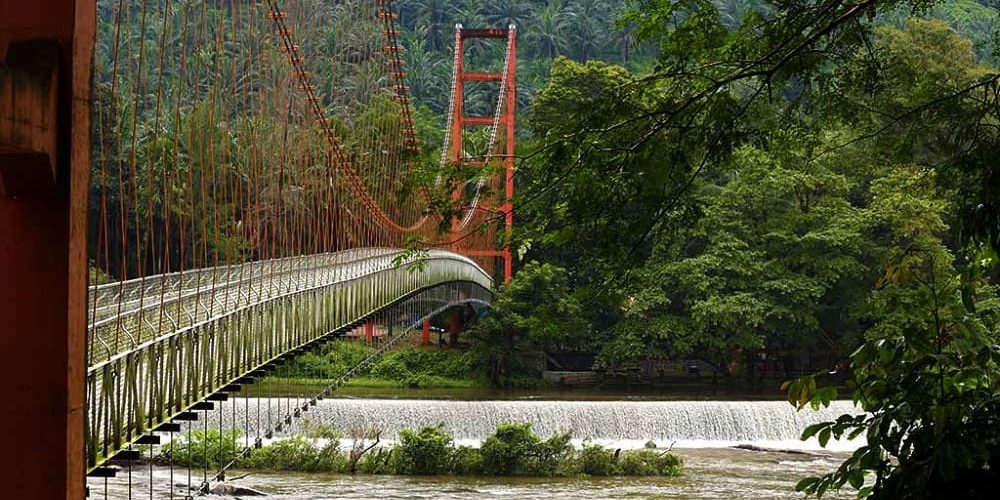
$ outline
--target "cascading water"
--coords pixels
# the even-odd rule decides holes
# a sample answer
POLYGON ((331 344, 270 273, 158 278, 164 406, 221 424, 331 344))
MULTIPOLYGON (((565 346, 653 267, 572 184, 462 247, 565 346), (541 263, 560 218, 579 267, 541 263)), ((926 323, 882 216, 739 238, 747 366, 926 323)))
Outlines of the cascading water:
MULTIPOLYGON (((673 401, 468 401, 357 399, 327 399, 320 402, 304 416, 314 422, 332 425, 339 429, 376 428, 383 430, 383 438, 393 440, 399 430, 441 423, 457 442, 465 444, 478 442, 491 435, 501 422, 530 422, 535 432, 544 437, 569 431, 576 440, 590 439, 598 443, 626 448, 640 447, 651 440, 660 446, 695 447, 716 447, 740 444, 805 449, 819 448, 818 443, 799 441, 802 430, 810 424, 834 420, 842 414, 859 412, 850 402, 838 401, 819 411, 805 410, 797 412, 785 401, 697 402, 673 401)), ((835 450, 852 449, 861 443, 832 443, 835 450)))

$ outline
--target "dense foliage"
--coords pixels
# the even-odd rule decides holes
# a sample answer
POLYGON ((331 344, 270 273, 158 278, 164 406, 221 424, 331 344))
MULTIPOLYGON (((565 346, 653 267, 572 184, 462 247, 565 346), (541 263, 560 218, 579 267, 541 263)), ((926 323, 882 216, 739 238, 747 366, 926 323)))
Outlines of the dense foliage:
POLYGON ((482 318, 468 334, 472 341, 472 350, 478 365, 492 384, 501 386, 524 385, 518 377, 527 371, 518 363, 517 349, 530 349, 553 350, 567 345, 577 348, 587 344, 589 326, 584 319, 584 313, 578 300, 570 292, 566 270, 549 264, 542 264, 533 261, 526 264, 519 272, 516 279, 496 295, 493 304, 494 313, 482 318))
MULTIPOLYGON (((958 256, 948 273, 968 274, 963 246, 978 236, 992 240, 993 198, 984 191, 994 170, 987 159, 997 140, 992 94, 998 74, 986 64, 988 54, 939 20, 896 21, 904 11, 920 17, 950 9, 950 3, 857 5, 861 34, 842 27, 843 20, 815 6, 773 6, 748 11, 738 29, 708 3, 640 3, 625 15, 641 39, 659 43, 659 62, 654 73, 636 73, 603 62, 556 59, 549 83, 536 97, 531 125, 536 147, 519 171, 523 195, 515 243, 525 255, 526 283, 534 279, 535 259, 565 276, 552 289, 564 297, 543 303, 577 304, 587 325, 553 326, 574 339, 578 349, 598 351, 607 367, 627 365, 648 356, 697 356, 724 373, 745 373, 764 363, 770 371, 801 372, 842 363, 883 313, 873 306, 872 292, 892 276, 898 256, 911 250, 910 232, 927 223, 932 239, 958 256), (795 8, 824 34, 804 39, 772 19, 795 8), (802 48, 811 44, 827 48, 824 59, 802 48), (799 43, 798 49, 784 52, 782 41, 799 43)), ((516 317, 500 296, 497 324, 516 317)), ((510 297, 530 308, 540 301, 510 297)))

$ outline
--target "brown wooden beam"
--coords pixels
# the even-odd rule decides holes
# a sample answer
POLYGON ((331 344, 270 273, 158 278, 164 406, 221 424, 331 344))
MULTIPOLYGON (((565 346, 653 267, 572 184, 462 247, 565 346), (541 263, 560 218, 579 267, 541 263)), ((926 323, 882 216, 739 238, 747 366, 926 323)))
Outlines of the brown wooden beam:
POLYGON ((0 180, 3 184, 0 205, 0 371, 5 410, 0 413, 0 428, 11 430, 4 436, 8 453, 0 455, 0 467, 7 472, 3 497, 15 499, 79 499, 84 497, 84 408, 87 258, 85 236, 90 165, 90 84, 96 12, 95 0, 0 0, 0 60, 6 67, 0 82, 0 180))

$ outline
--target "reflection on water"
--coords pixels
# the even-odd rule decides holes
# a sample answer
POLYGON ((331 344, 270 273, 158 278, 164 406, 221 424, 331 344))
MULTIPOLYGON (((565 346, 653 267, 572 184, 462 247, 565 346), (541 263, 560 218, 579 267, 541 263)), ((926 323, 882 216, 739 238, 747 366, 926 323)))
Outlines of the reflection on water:
MULTIPOLYGON (((629 498, 692 499, 801 499, 802 495, 793 491, 796 481, 807 475, 829 472, 835 469, 844 455, 836 455, 826 458, 726 449, 689 449, 679 451, 685 461, 685 472, 680 478, 502 478, 359 476, 265 472, 252 471, 250 475, 233 483, 261 490, 275 500, 404 498, 480 499, 499 498, 510 499, 535 498, 558 499, 629 498)), ((157 468, 154 472, 154 498, 169 498, 171 485, 168 469, 157 468)), ((150 498, 148 470, 134 472, 132 478, 134 489, 131 498, 150 498)), ((128 499, 125 476, 110 480, 107 498, 128 499)), ((91 498, 104 498, 102 479, 90 481, 92 491, 91 498)), ((187 483, 186 471, 175 471, 174 483, 187 483)), ((178 486, 174 491, 174 498, 183 498, 187 491, 178 486)), ((838 495, 829 495, 824 498, 852 498, 848 492, 838 495)), ((196 484, 201 478, 201 471, 195 471, 193 480, 196 484)), ((233 498, 216 496, 208 498, 233 498)))

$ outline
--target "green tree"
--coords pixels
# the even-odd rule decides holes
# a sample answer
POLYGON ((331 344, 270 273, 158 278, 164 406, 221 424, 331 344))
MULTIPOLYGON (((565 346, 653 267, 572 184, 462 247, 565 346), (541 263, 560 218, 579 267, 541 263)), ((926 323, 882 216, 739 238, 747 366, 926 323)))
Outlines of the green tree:
POLYGON ((811 356, 847 351, 857 340, 859 326, 851 315, 871 278, 864 256, 874 246, 866 211, 850 203, 855 180, 843 173, 845 166, 835 161, 809 161, 810 143, 822 140, 809 130, 773 133, 770 151, 745 146, 734 154, 722 186, 704 185, 699 190, 700 217, 694 226, 677 237, 667 233, 658 239, 650 258, 633 276, 616 336, 605 352, 608 361, 620 361, 648 355, 649 347, 659 347, 663 354, 675 356, 696 353, 725 373, 742 362, 742 354, 762 351, 786 362, 790 369, 805 369, 811 356))
POLYGON ((588 327, 580 301, 570 292, 567 271, 554 265, 531 262, 522 268, 509 285, 499 291, 494 300, 492 314, 482 319, 469 334, 473 341, 473 348, 491 383, 501 385, 509 382, 509 378, 520 372, 514 355, 518 348, 529 348, 543 350, 579 348, 585 346, 590 338, 588 327))
MULTIPOLYGON (((818 495, 848 484, 859 490, 859 497, 902 499, 944 498, 950 496, 965 498, 991 498, 998 477, 1000 450, 1000 391, 1000 350, 997 335, 1000 307, 995 290, 987 286, 978 286, 971 311, 962 297, 962 280, 953 254, 942 242, 944 205, 921 194, 912 171, 902 171, 873 187, 878 193, 876 209, 905 219, 887 226, 887 239, 894 243, 886 254, 879 286, 868 302, 869 314, 879 319, 863 346, 851 356, 851 377, 848 383, 855 402, 865 413, 841 416, 837 421, 809 426, 802 438, 817 435, 823 445, 831 438, 864 436, 865 443, 832 474, 801 480, 797 489, 818 495), (874 481, 865 487, 867 477, 874 476, 874 481)), ((817 389, 815 379, 811 377, 790 384, 789 398, 798 406, 827 404, 831 392, 817 389)))
POLYGON ((425 426, 418 430, 406 429, 399 432, 399 443, 393 452, 394 467, 397 474, 438 474, 447 468, 452 450, 452 438, 443 429, 443 425, 425 426))
POLYGON ((563 460, 573 451, 569 444, 570 434, 557 435, 544 440, 532 432, 530 423, 500 423, 494 435, 486 438, 481 447, 483 473, 488 475, 507 476, 519 475, 546 476, 554 475, 559 464, 563 460))

